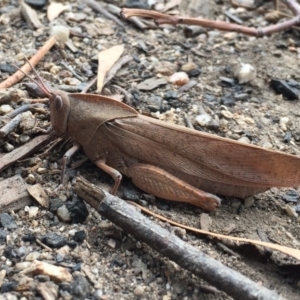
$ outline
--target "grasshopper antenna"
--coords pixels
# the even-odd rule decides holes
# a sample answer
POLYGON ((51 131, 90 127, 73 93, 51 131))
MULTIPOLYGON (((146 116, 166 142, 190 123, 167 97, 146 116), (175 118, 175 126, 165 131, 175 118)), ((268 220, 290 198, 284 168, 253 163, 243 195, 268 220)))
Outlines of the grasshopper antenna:
POLYGON ((11 64, 16 68, 22 73, 39 87, 46 95, 50 96, 51 94, 51 93, 44 83, 41 77, 37 72, 36 70, 32 65, 26 56, 24 56, 24 57, 26 61, 29 65, 38 79, 38 81, 34 79, 27 74, 17 66, 15 64, 11 64))

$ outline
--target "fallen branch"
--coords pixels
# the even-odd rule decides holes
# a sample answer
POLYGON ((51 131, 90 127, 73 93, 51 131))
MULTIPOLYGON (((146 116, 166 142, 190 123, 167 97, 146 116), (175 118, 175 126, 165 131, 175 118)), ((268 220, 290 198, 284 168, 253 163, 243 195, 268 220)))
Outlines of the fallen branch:
POLYGON ((77 194, 92 206, 97 209, 99 213, 136 238, 147 244, 185 269, 202 278, 227 294, 236 299, 252 300, 257 299, 263 300, 284 299, 275 292, 263 287, 241 274, 229 268, 217 261, 211 258, 196 248, 190 245, 149 219, 143 215, 135 208, 119 198, 112 195, 104 191, 80 177, 77 180, 75 189, 77 194))
POLYGON ((232 31, 242 33, 248 35, 260 37, 271 34, 288 29, 300 23, 300 11, 298 7, 299 5, 293 0, 287 0, 286 5, 295 12, 298 14, 293 18, 284 22, 262 28, 254 28, 230 23, 222 21, 215 21, 202 18, 193 18, 178 16, 170 15, 154 11, 149 10, 137 9, 131 9, 123 8, 121 12, 121 16, 126 19, 136 16, 150 18, 154 19, 156 24, 160 25, 164 24, 179 25, 185 24, 186 25, 193 25, 222 30, 223 31, 232 31))
POLYGON ((124 27, 124 23, 121 21, 116 17, 108 11, 105 8, 102 4, 95 2, 97 1, 91 0, 86 0, 85 2, 89 7, 103 15, 109 19, 113 21, 118 25, 122 27, 124 27))
POLYGON ((33 152, 36 151, 44 145, 44 143, 48 142, 53 139, 54 135, 52 134, 48 134, 50 135, 42 135, 37 137, 33 139, 27 143, 0 157, 0 171, 4 170, 6 168, 15 162, 23 158, 33 152))

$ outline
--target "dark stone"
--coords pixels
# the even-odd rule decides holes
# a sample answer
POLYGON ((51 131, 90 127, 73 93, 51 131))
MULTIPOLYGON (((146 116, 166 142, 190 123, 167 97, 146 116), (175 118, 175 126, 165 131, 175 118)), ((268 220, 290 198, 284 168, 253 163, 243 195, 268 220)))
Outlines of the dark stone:
POLYGON ((118 258, 115 258, 112 262, 113 266, 123 267, 125 264, 125 263, 122 259, 118 258))
POLYGON ((300 213, 300 205, 296 205, 295 210, 297 213, 300 213))
POLYGON ((167 91, 164 96, 164 99, 168 100, 173 99, 177 99, 178 96, 176 91, 167 91))
POLYGON ((50 281, 50 277, 48 275, 44 275, 40 274, 41 275, 37 275, 33 277, 40 282, 46 282, 50 281))
POLYGON ((224 71, 226 74, 230 74, 232 72, 231 67, 230 65, 227 65, 224 67, 224 71))
POLYGON ((252 141, 253 137, 252 133, 249 131, 245 130, 243 131, 246 137, 251 141, 252 141))
POLYGON ((65 204, 62 200, 58 198, 53 198, 55 199, 50 199, 49 204, 49 208, 50 212, 55 213, 56 213, 57 209, 65 204))
POLYGON ((299 98, 299 92, 297 88, 297 83, 293 81, 287 81, 276 79, 272 79, 270 83, 271 87, 277 92, 275 93, 281 94, 286 98, 289 100, 298 100, 299 98))
POLYGON ((232 78, 221 76, 219 78, 223 84, 224 82, 225 84, 230 86, 234 86, 235 82, 236 81, 232 78))
POLYGON ((297 203, 297 202, 300 198, 300 196, 298 192, 294 190, 289 190, 282 196, 282 200, 286 202, 292 202, 297 203))
POLYGON ((25 0, 25 3, 35 8, 41 9, 42 8, 48 3, 48 0, 25 0))
POLYGON ((86 235, 85 231, 81 230, 82 231, 77 231, 74 236, 74 240, 80 244, 85 240, 86 236, 86 235))
POLYGON ((146 0, 127 0, 124 5, 124 7, 131 8, 146 9, 150 9, 150 8, 146 0))
POLYGON ((4 282, 2 285, 1 290, 1 294, 4 293, 10 292, 15 290, 17 286, 17 283, 12 281, 10 282, 4 282))
POLYGON ((0 71, 2 71, 4 73, 12 74, 16 72, 17 68, 10 64, 2 63, 0 65, 0 71))
POLYGON ((75 249, 78 245, 78 243, 74 241, 68 241, 67 244, 70 248, 75 249))
POLYGON ((52 232, 49 232, 49 233, 42 237, 41 239, 42 243, 43 243, 52 248, 60 248, 66 245, 67 244, 67 240, 62 236, 52 232))
POLYGON ((62 282, 64 283, 59 284, 59 288, 63 291, 67 291, 67 292, 71 293, 71 285, 65 282, 62 282))
POLYGON ((22 239, 24 242, 28 242, 32 243, 36 241, 36 236, 33 234, 26 234, 28 235, 24 235, 22 239))
POLYGON ((73 299, 84 299, 89 298, 89 286, 90 286, 86 278, 79 274, 74 276, 74 281, 70 284, 71 290, 71 292, 69 292, 73 295, 73 299))
POLYGON ((5 257, 9 258, 8 259, 12 260, 18 256, 17 250, 13 247, 15 246, 7 246, 4 251, 3 253, 5 257))
POLYGON ((286 132, 283 138, 283 141, 286 143, 290 143, 292 136, 291 132, 286 132))
POLYGON ((73 223, 83 223, 86 219, 89 213, 87 208, 85 202, 80 199, 79 197, 75 196, 74 196, 71 202, 67 202, 66 205, 70 213, 71 217, 73 223))
POLYGON ((231 107, 235 105, 235 101, 234 97, 222 97, 221 100, 221 104, 223 104, 223 105, 231 107))
POLYGON ((279 40, 275 43, 275 47, 279 49, 286 49, 288 46, 286 42, 281 40, 279 40))
POLYGON ((72 272, 79 271, 81 270, 81 267, 82 263, 78 263, 75 265, 74 266, 72 269, 72 272))
POLYGON ((186 73, 190 76, 188 77, 196 77, 200 75, 201 74, 201 70, 200 68, 196 68, 196 69, 191 70, 186 73))
POLYGON ((147 106, 149 109, 149 110, 153 112, 158 111, 161 109, 162 102, 162 98, 158 96, 153 95, 148 98, 147 99, 147 106))
POLYGON ((0 244, 4 244, 6 241, 6 237, 8 234, 8 232, 2 229, 0 229, 0 244))
POLYGON ((13 217, 7 213, 1 213, 0 216, 0 226, 1 226, 9 230, 17 228, 17 226, 15 222, 13 217))

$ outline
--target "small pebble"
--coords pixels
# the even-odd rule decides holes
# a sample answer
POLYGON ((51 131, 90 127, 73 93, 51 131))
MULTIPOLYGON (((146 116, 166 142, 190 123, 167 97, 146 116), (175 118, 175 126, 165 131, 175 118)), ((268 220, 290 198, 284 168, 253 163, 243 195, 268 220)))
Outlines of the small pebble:
POLYGON ((33 218, 36 217, 39 209, 40 208, 36 206, 32 206, 30 207, 29 207, 27 211, 28 211, 28 216, 29 218, 33 218))
POLYGON ((169 81, 174 84, 178 86, 181 86, 185 84, 189 81, 189 77, 188 77, 187 73, 183 72, 178 72, 174 73, 174 74, 170 76, 169 81))
POLYGON ((210 115, 206 114, 203 114, 196 116, 195 121, 201 126, 209 126, 207 125, 211 122, 212 118, 210 115))
POLYGON ((254 67, 252 65, 248 64, 241 63, 236 66, 233 67, 234 71, 234 75, 237 79, 238 78, 240 84, 242 84, 251 81, 256 78, 256 71, 254 67))
POLYGON ((194 63, 189 63, 182 65, 181 70, 184 72, 188 72, 197 68, 197 65, 194 63))
POLYGON ((283 117, 281 118, 280 119, 279 124, 281 129, 284 131, 287 131, 287 125, 290 120, 288 117, 283 117))
POLYGON ((6 152, 12 152, 10 151, 14 150, 14 146, 7 142, 3 144, 5 145, 3 147, 6 152))
POLYGON ((288 216, 292 218, 297 218, 298 216, 298 215, 293 207, 292 207, 288 205, 286 205, 285 208, 285 210, 288 216))
POLYGON ((292 202, 297 203, 300 198, 300 196, 298 192, 294 190, 290 190, 288 191, 282 196, 282 200, 286 202, 292 202))
POLYGON ((66 206, 67 205, 64 205, 60 206, 57 210, 57 215, 62 221, 66 222, 71 221, 71 216, 69 211, 66 206))
POLYGON ((139 285, 133 290, 135 291, 133 291, 135 295, 141 297, 139 296, 143 296, 144 292, 144 287, 143 287, 139 285))
POLYGON ((29 174, 26 179, 26 183, 31 184, 35 184, 36 183, 36 179, 34 175, 33 174, 29 174))
POLYGON ((39 259, 39 258, 41 254, 41 253, 37 251, 34 251, 30 253, 25 257, 25 261, 33 261, 37 259, 39 259))
POLYGON ((229 111, 227 110, 223 110, 219 113, 221 113, 221 115, 228 119, 232 119, 233 118, 233 114, 229 111))
POLYGON ((248 137, 244 136, 240 138, 236 141, 247 144, 250 144, 251 142, 248 137))
POLYGON ((12 111, 13 109, 10 105, 6 104, 2 105, 0 107, 0 114, 3 115, 4 115, 12 111))
POLYGON ((249 196, 251 197, 247 197, 245 200, 244 205, 247 209, 248 208, 254 205, 255 201, 253 196, 249 196))

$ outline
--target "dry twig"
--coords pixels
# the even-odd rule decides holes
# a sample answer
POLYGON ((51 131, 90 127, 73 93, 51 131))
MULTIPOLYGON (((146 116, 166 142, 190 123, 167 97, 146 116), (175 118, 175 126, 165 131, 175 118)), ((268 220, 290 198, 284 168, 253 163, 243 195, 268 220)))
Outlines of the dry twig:
MULTIPOLYGON (((32 69, 31 67, 27 62, 23 67, 8 78, 4 81, 0 83, 0 89, 5 88, 11 87, 12 86, 24 78, 25 74, 28 74, 32 69), (23 71, 24 73, 21 72, 23 71)), ((37 65, 38 63, 52 47, 56 42, 57 38, 53 36, 51 36, 47 41, 35 54, 29 61, 33 67, 37 65)))
POLYGON ((135 208, 119 198, 108 193, 99 188, 80 177, 78 177, 76 185, 76 191, 78 195, 95 208, 97 209, 100 214, 138 239, 147 244, 185 269, 202 278, 234 298, 239 299, 251 300, 258 299, 262 300, 283 299, 277 293, 259 285, 243 275, 225 266, 221 263, 211 258, 196 248, 190 245, 157 224, 150 220, 139 212, 135 208))
POLYGON ((179 16, 175 16, 149 10, 135 9, 131 9, 123 8, 121 12, 121 16, 127 19, 135 16, 151 18, 155 20, 156 24, 160 25, 164 24, 179 25, 183 24, 188 25, 193 25, 222 30, 223 31, 232 31, 242 33, 248 35, 260 37, 271 34, 288 29, 300 22, 300 5, 294 0, 285 0, 284 2, 293 12, 297 16, 281 23, 276 24, 261 28, 254 28, 230 23, 222 21, 215 21, 202 18, 192 18, 179 16))

